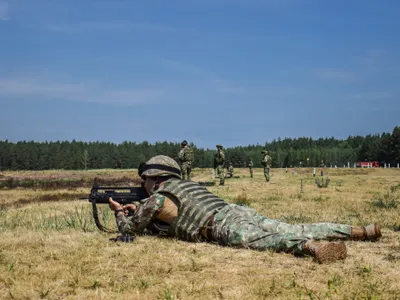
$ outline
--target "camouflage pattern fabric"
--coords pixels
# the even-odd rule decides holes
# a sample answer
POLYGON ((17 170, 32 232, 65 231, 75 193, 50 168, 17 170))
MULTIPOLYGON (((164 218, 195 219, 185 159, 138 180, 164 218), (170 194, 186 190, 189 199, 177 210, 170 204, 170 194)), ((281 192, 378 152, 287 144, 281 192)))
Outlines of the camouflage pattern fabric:
POLYGON ((135 233, 142 233, 151 223, 155 216, 164 205, 165 198, 163 195, 155 193, 151 196, 140 205, 133 216, 126 216, 121 214, 116 217, 116 221, 119 232, 124 235, 131 235, 135 233))
MULTIPOLYGON (((175 169, 180 170, 180 166, 179 165, 175 160, 170 157, 163 155, 158 155, 149 159, 146 163, 146 165, 150 165, 157 164, 171 167, 175 169)), ((176 177, 181 179, 181 175, 173 171, 168 171, 160 169, 154 168, 150 168, 152 169, 148 169, 142 173, 142 176, 167 176, 172 175, 176 177)))
POLYGON ((212 232, 214 240, 221 245, 253 249, 258 250, 273 250, 279 252, 289 252, 297 254, 303 254, 303 246, 304 242, 310 239, 320 240, 333 239, 346 239, 350 237, 351 231, 351 226, 342 224, 328 223, 301 224, 293 225, 264 217, 249 207, 231 204, 221 209, 215 216, 212 232))
POLYGON ((267 182, 270 180, 270 168, 268 167, 264 167, 264 176, 267 182))
POLYGON ((225 179, 224 168, 222 165, 218 165, 216 168, 216 174, 220 179, 220 185, 224 185, 225 180, 223 179, 225 179))
POLYGON ((253 162, 251 159, 248 164, 249 169, 251 178, 253 178, 253 162))
POLYGON ((183 163, 181 166, 181 175, 183 180, 191 180, 191 170, 192 170, 191 166, 186 163, 183 163))
MULTIPOLYGON (((255 210, 245 206, 225 203, 223 206, 218 208, 214 218, 212 229, 212 234, 213 242, 217 243, 223 246, 227 246, 260 250, 273 250, 279 252, 288 252, 296 254, 306 254, 303 250, 303 246, 306 241, 311 239, 320 240, 342 239, 344 240, 349 238, 351 234, 351 225, 328 223, 298 224, 294 225, 282 222, 278 220, 270 219, 257 213, 255 210)), ((133 216, 118 215, 116 219, 119 232, 124 235, 131 235, 136 233, 140 233, 148 229, 152 228, 152 223, 156 221, 157 214, 163 209, 164 203, 167 198, 161 194, 155 193, 139 206, 137 210, 133 216)), ((177 237, 179 237, 168 229, 165 231, 177 237)), ((197 239, 184 239, 182 235, 179 239, 195 241, 197 239)), ((200 202, 193 201, 194 205, 198 204, 200 202)), ((192 197, 197 198, 194 193, 192 197)))
POLYGON ((272 159, 266 152, 265 154, 264 152, 263 157, 261 162, 264 167, 264 176, 267 182, 270 180, 270 169, 272 161, 272 159))
POLYGON ((232 178, 234 174, 234 169, 232 165, 231 164, 228 168, 227 176, 228 178, 232 178))
POLYGON ((188 146, 186 146, 182 148, 178 154, 178 156, 180 163, 181 171, 181 175, 183 180, 191 180, 190 173, 191 175, 192 165, 194 160, 194 156, 193 149, 188 146))
POLYGON ((219 176, 220 180, 220 185, 224 185, 225 174, 224 173, 225 155, 223 149, 219 148, 217 151, 216 155, 215 153, 214 163, 214 167, 216 170, 216 174, 219 176))
POLYGON ((186 241, 197 241, 203 239, 200 233, 201 230, 212 215, 221 208, 228 205, 225 201, 209 191, 204 187, 199 185, 197 182, 174 179, 170 179, 160 184, 160 185, 156 192, 161 194, 170 199, 175 199, 174 203, 179 207, 177 216, 170 226, 169 236, 170 235, 186 241))

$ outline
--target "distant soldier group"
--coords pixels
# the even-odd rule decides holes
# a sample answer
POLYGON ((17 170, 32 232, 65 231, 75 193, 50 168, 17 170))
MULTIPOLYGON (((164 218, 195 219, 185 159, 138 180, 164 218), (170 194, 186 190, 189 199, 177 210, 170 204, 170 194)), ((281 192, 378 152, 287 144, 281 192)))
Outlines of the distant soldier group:
MULTIPOLYGON (((225 165, 225 154, 223 146, 220 144, 216 144, 217 151, 214 157, 214 166, 215 176, 220 178, 220 185, 225 185, 225 178, 232 178, 234 175, 234 168, 232 162, 230 162, 227 171, 226 176, 224 171, 225 165)), ((194 152, 185 139, 181 144, 181 149, 178 154, 178 158, 180 163, 182 179, 185 180, 191 180, 191 176, 190 176, 193 164, 194 158, 194 152)), ((262 158, 261 163, 264 169, 264 175, 266 182, 270 182, 270 170, 272 162, 272 158, 268 154, 268 150, 261 150, 262 158)), ((253 167, 254 165, 252 159, 250 158, 247 166, 248 166, 251 178, 253 178, 253 167)))

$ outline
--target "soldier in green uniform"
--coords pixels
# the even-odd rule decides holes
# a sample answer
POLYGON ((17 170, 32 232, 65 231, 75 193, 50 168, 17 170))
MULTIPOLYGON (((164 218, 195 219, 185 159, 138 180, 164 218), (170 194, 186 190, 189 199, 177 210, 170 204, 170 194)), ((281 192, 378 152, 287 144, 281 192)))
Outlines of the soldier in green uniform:
POLYGON ((324 263, 345 259, 347 255, 346 245, 341 241, 337 242, 319 242, 315 240, 337 239, 342 240, 378 240, 381 236, 379 224, 372 224, 365 227, 356 227, 348 225, 331 223, 320 223, 292 225, 268 218, 259 214, 253 209, 243 206, 228 203, 195 182, 182 180, 178 163, 168 156, 159 155, 152 158, 139 168, 139 173, 144 181, 144 187, 150 196, 139 206, 132 204, 123 206, 109 198, 109 206, 115 213, 118 230, 125 235, 140 233, 150 230, 161 235, 173 237, 186 241, 193 242, 208 241, 224 246, 292 253, 296 255, 311 255, 317 262, 324 263), (130 216, 126 215, 128 210, 135 212, 130 216))
POLYGON ((261 151, 261 152, 263 155, 261 162, 264 168, 264 175, 267 182, 271 181, 270 180, 270 169, 272 162, 272 158, 268 155, 268 151, 266 150, 261 151))
POLYGON ((324 176, 324 171, 325 165, 323 160, 321 160, 320 169, 321 167, 320 172, 321 176, 324 176))
POLYGON ((218 175, 220 179, 220 185, 224 185, 225 179, 224 169, 225 161, 225 155, 222 144, 221 146, 220 144, 216 145, 217 151, 214 158, 214 168, 216 171, 216 175, 218 175))
POLYGON ((191 180, 190 173, 191 175, 192 166, 194 159, 194 153, 193 149, 189 146, 187 141, 185 139, 181 144, 181 149, 179 153, 178 152, 178 157, 180 162, 182 177, 185 180, 191 180))
POLYGON ((253 163, 252 159, 250 159, 248 165, 250 173, 251 178, 253 178, 253 163))
POLYGON ((232 178, 234 174, 234 169, 232 164, 230 161, 227 173, 227 178, 232 178))

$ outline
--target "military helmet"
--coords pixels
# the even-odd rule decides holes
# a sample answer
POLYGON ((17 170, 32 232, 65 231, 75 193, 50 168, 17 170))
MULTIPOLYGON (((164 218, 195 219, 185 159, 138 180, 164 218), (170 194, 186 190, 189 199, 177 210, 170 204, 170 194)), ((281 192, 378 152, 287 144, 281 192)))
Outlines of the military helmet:
POLYGON ((181 174, 179 165, 175 160, 170 157, 163 155, 158 155, 153 157, 144 164, 139 167, 139 174, 142 178, 145 176, 153 177, 160 176, 173 176, 181 179, 181 174))
POLYGON ((181 146, 185 146, 189 143, 185 140, 184 140, 181 142, 181 146))
POLYGON ((221 148, 222 150, 223 146, 221 144, 217 144, 216 146, 217 148, 221 148))
POLYGON ((266 150, 262 150, 261 153, 264 154, 268 154, 268 151, 266 150))

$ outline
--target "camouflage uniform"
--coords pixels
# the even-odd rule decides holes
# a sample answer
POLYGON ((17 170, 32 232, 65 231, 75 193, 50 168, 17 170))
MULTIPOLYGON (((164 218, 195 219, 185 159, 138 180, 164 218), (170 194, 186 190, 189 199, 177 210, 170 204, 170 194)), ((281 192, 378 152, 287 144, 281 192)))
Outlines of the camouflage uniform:
POLYGON ((264 217, 251 208, 227 203, 195 182, 176 179, 170 179, 160 185, 159 189, 140 206, 133 216, 117 215, 118 230, 123 234, 141 233, 146 229, 154 230, 154 228, 170 236, 176 237, 182 240, 195 242, 207 240, 221 245, 259 250, 270 250, 295 253, 296 254, 304 254, 303 244, 310 239, 346 239, 350 237, 352 227, 348 225, 329 223, 320 223, 296 225, 292 225, 264 217), (174 203, 179 207, 179 212, 173 223, 168 225, 165 230, 158 229, 156 215, 161 209, 166 199, 174 199, 174 203), (205 227, 211 233, 205 237, 201 233, 205 227), (210 226, 209 219, 213 221, 210 226))
POLYGON ((214 169, 216 170, 216 174, 220 177, 220 185, 224 185, 225 174, 224 173, 225 155, 224 151, 223 150, 223 146, 221 145, 217 145, 217 153, 215 154, 214 163, 214 169))
POLYGON ((248 164, 249 169, 251 178, 253 178, 253 162, 250 158, 250 160, 248 164))
POLYGON ((234 169, 232 165, 232 163, 230 163, 228 169, 227 176, 228 178, 232 178, 234 174, 234 169))
POLYGON ((264 155, 261 162, 264 167, 264 175, 267 182, 269 182, 270 178, 270 169, 272 161, 272 158, 268 155, 268 151, 263 150, 263 151, 260 152, 264 155))
POLYGON ((325 165, 323 161, 324 160, 321 160, 320 169, 321 167, 320 172, 321 176, 324 176, 324 171, 325 165))
POLYGON ((248 207, 231 204, 221 209, 216 215, 215 214, 212 232, 214 238, 220 245, 250 248, 257 250, 265 250, 269 249, 277 251, 290 252, 301 254, 303 249, 302 247, 305 241, 309 239, 319 240, 334 239, 346 239, 350 237, 351 231, 351 226, 342 224, 328 223, 301 224, 293 225, 267 218, 257 213, 255 210, 248 207))
MULTIPOLYGON (((182 179, 186 180, 190 180, 191 179, 190 175, 194 158, 194 154, 193 149, 186 144, 180 151, 178 154, 178 156, 180 163, 182 179)), ((181 143, 183 144, 185 141, 181 143)))

